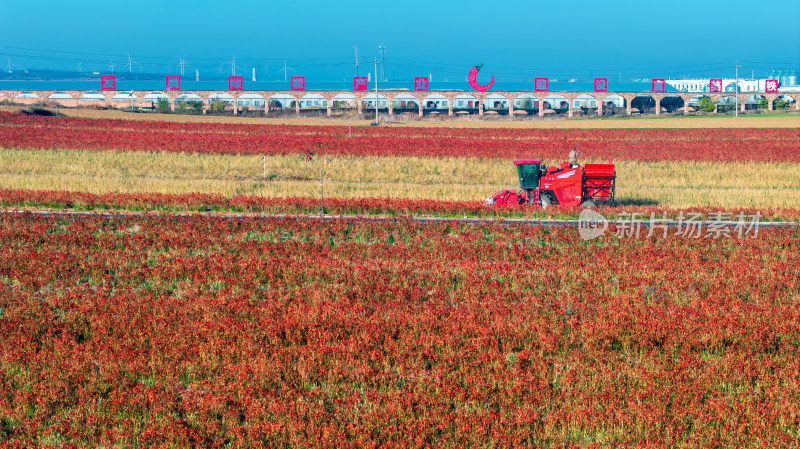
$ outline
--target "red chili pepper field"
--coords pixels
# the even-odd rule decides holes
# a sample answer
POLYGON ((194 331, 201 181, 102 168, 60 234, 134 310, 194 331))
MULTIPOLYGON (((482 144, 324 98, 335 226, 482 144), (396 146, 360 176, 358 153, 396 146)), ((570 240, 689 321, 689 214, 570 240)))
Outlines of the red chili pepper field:
POLYGON ((295 447, 472 446, 696 446, 775 447, 797 445, 800 426, 800 259, 797 229, 761 230, 757 238, 689 239, 621 239, 612 235, 584 243, 574 229, 346 219, 331 220, 188 217, 45 217, 22 214, 0 217, 0 436, 27 446, 37 441, 68 442, 78 445, 269 446, 295 447))
POLYGON ((522 151, 546 159, 563 158, 572 146, 583 144, 582 158, 608 158, 645 161, 800 161, 800 128, 746 129, 608 129, 596 130, 520 129, 401 128, 322 126, 187 123, 28 116, 0 111, 0 147, 81 149, 155 152, 159 151, 230 154, 305 154, 309 153, 364 156, 489 157, 516 158, 522 151))
MULTIPOLYGON (((604 236, 584 241, 575 227, 500 221, 418 220, 410 215, 544 218, 543 214, 517 210, 495 213, 479 202, 412 199, 328 198, 328 212, 347 216, 316 218, 316 198, 268 198, 244 195, 53 191, 33 188, 0 191, 0 447, 318 447, 322 448, 489 447, 600 448, 631 447, 799 447, 800 433, 800 226, 705 229, 696 237, 675 228, 637 236, 613 220, 604 236), (63 209, 97 210, 101 213, 64 213, 63 209)), ((789 171, 800 161, 798 130, 638 130, 563 131, 359 128, 345 141, 345 127, 248 126, 42 118, 0 112, 0 150, 61 148, 106 151, 160 151, 241 153, 392 154, 416 156, 511 157, 518 145, 539 145, 544 152, 571 139, 591 141, 595 155, 642 161, 785 161, 789 171)), ((798 209, 661 208, 658 204, 608 208, 609 217, 666 210, 672 218, 687 212, 761 214, 770 219, 798 220, 798 209)), ((542 157, 563 156, 562 147, 542 157)))

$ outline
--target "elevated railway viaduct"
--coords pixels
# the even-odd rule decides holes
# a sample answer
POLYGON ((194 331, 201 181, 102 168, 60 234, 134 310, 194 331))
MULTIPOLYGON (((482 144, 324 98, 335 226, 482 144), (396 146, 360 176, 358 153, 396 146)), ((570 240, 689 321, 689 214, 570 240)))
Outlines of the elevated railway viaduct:
MULTIPOLYGON (((168 99, 170 109, 174 110, 178 101, 202 100, 204 114, 209 109, 214 98, 223 98, 233 104, 231 108, 234 115, 243 109, 238 101, 245 96, 249 100, 260 99, 265 115, 270 113, 270 105, 280 101, 282 107, 294 108, 297 114, 309 107, 301 107, 301 101, 319 100, 319 106, 312 109, 325 109, 328 116, 332 115, 335 101, 342 100, 354 102, 359 115, 365 108, 374 111, 375 91, 322 90, 306 91, 278 90, 245 90, 241 91, 211 90, 156 91, 144 90, 0 90, 0 102, 31 104, 59 105, 72 107, 104 105, 119 108, 152 104, 154 94, 168 99)), ((418 91, 395 89, 378 91, 378 99, 391 116, 397 108, 392 105, 397 100, 413 104, 420 117, 430 110, 425 107, 427 102, 446 100, 448 115, 454 115, 454 110, 465 109, 454 104, 460 100, 472 104, 469 109, 476 110, 478 115, 484 115, 486 100, 505 100, 501 113, 512 115, 520 113, 520 107, 515 108, 515 100, 522 99, 553 104, 566 103, 566 114, 571 118, 576 112, 575 99, 595 99, 596 106, 591 112, 600 116, 604 115, 604 104, 611 99, 624 99, 625 113, 630 116, 634 111, 632 104, 637 96, 655 103, 655 116, 662 113, 662 102, 669 97, 679 97, 683 104, 678 108, 688 115, 692 109, 688 102, 696 97, 708 97, 718 106, 723 97, 729 97, 729 103, 737 96, 740 109, 744 112, 749 100, 755 96, 767 98, 768 110, 775 110, 776 99, 793 99, 792 109, 800 111, 800 92, 741 92, 737 95, 732 92, 708 93, 664 92, 666 93, 618 91, 599 92, 589 91, 487 91, 438 90, 418 91)), ((546 109, 538 106, 538 116, 543 116, 546 109)))

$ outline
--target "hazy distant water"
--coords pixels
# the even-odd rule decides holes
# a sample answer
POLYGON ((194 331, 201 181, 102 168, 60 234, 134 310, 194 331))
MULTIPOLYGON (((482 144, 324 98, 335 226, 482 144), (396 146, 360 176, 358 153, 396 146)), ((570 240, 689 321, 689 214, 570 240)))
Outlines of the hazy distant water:
MULTIPOLYGON (((6 80, 0 80, 0 90, 98 90, 101 84, 99 80, 75 81, 6 80)), ((161 91, 165 90, 165 81, 135 81, 117 80, 117 91, 138 90, 161 91)), ((228 90, 227 80, 193 81, 181 80, 181 91, 199 90, 228 90)), ((348 91, 353 89, 352 81, 315 81, 306 79, 306 90, 335 90, 348 91)), ((289 83, 282 81, 252 81, 245 79, 244 90, 289 90, 289 83)), ((549 91, 593 91, 593 82, 549 82, 549 91)), ((608 91, 650 91, 651 87, 650 82, 625 82, 621 83, 609 82, 608 91)), ((515 91, 534 91, 534 82, 505 82, 496 81, 490 91, 504 90, 515 91)), ((430 83, 430 90, 441 90, 450 89, 474 91, 466 81, 456 81, 450 82, 434 81, 430 83)), ((407 81, 378 82, 378 89, 402 89, 413 90, 413 82, 407 81)), ((374 82, 369 82, 369 90, 374 90, 375 86, 374 82)))

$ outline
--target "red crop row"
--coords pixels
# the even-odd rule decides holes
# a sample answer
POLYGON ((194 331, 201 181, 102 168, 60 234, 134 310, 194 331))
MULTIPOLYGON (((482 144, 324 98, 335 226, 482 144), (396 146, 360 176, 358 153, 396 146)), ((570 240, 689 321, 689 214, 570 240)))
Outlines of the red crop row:
MULTIPOLYGON (((91 130, 124 129, 139 131, 159 131, 181 133, 260 134, 325 135, 343 137, 350 135, 357 137, 419 137, 492 138, 526 140, 559 138, 569 135, 584 139, 593 139, 599 131, 609 131, 616 140, 652 140, 662 138, 664 129, 575 129, 571 130, 557 129, 425 127, 396 127, 392 126, 368 127, 301 125, 280 125, 241 123, 215 123, 106 119, 91 119, 71 117, 54 117, 30 115, 0 111, 0 122, 9 125, 41 126, 91 130)), ((720 136, 720 131, 728 140, 757 140, 765 136, 772 140, 796 140, 799 135, 797 129, 784 128, 772 129, 674 129, 670 140, 711 140, 720 136)))
MULTIPOLYGON (((82 192, 0 189, 0 206, 92 210, 171 211, 210 211, 259 213, 318 214, 321 209, 320 199, 308 197, 266 197, 247 195, 228 197, 218 194, 192 193, 188 194, 122 193, 112 192, 101 194, 82 192)), ((488 205, 480 201, 457 201, 397 198, 327 198, 324 202, 324 213, 336 215, 399 215, 455 217, 542 218, 576 218, 583 208, 578 207, 568 208, 556 206, 545 211, 541 207, 524 205, 512 208, 488 205)), ((662 218, 664 212, 672 219, 681 212, 700 212, 705 218, 715 212, 725 211, 734 216, 740 213, 751 215, 758 213, 766 220, 800 221, 800 210, 785 208, 739 208, 699 207, 676 209, 659 206, 626 206, 603 207, 601 212, 610 219, 622 212, 630 214, 636 213, 648 220, 653 212, 657 218, 662 218)))
POLYGON ((617 239, 611 236, 584 243, 575 229, 371 221, 186 217, 71 218, 1 215, 0 220, 0 440, 15 447, 47 442, 65 446, 282 447, 792 447, 800 444, 800 253, 795 249, 800 233, 796 228, 764 231, 755 239, 617 239))
POLYGON ((501 157, 506 158, 535 157, 551 160, 562 159, 571 147, 581 145, 583 158, 607 158, 639 160, 762 161, 800 161, 800 129, 671 129, 649 130, 621 129, 593 130, 470 129, 374 127, 353 129, 351 138, 348 128, 340 126, 314 126, 183 123, 116 120, 97 120, 57 117, 42 117, 0 112, 0 146, 7 147, 150 151, 168 151, 237 154, 298 154, 317 153, 330 154, 476 157, 501 157))

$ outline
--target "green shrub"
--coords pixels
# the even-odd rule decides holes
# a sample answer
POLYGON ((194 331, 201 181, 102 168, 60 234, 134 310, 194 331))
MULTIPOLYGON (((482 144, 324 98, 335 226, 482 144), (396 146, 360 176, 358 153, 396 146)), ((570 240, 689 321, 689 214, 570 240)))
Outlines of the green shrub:
POLYGON ((699 100, 698 104, 698 108, 702 111, 707 112, 712 112, 714 111, 716 107, 716 103, 708 97, 704 97, 699 100))
POLYGON ((222 112, 225 108, 227 106, 227 102, 223 100, 218 99, 214 99, 209 102, 212 112, 222 112))

